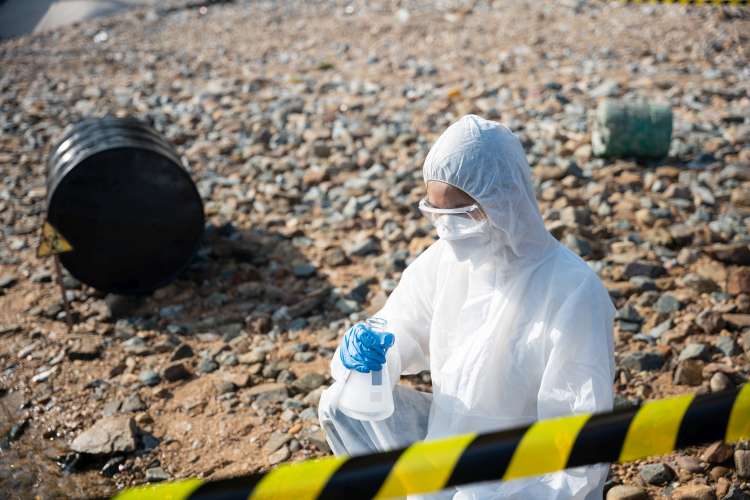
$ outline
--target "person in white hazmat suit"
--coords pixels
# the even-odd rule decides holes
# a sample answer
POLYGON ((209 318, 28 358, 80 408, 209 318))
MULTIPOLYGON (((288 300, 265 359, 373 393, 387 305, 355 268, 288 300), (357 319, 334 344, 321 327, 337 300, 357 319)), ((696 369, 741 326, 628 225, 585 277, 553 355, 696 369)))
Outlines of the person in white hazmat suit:
MULTIPOLYGON (((377 316, 385 319, 395 341, 387 351, 387 370, 394 382, 401 375, 431 370, 432 395, 398 385, 394 386, 394 414, 382 421, 354 420, 337 409, 333 386, 322 394, 318 415, 334 454, 360 455, 405 446, 415 441, 458 434, 493 431, 524 425, 536 420, 577 413, 612 410, 614 367, 612 329, 615 310, 603 284, 586 263, 556 240, 545 228, 537 205, 525 153, 517 137, 503 125, 469 113, 450 125, 431 148, 422 167, 428 195, 419 206, 435 225, 439 238, 405 269, 398 284, 377 316)), ((506 498, 533 499, 602 499, 608 463, 511 481, 461 486, 425 497, 430 498, 483 499, 506 498)), ((342 349, 356 357, 356 329, 352 327, 332 358, 331 369, 334 380, 344 380, 349 369, 342 362, 342 349)))

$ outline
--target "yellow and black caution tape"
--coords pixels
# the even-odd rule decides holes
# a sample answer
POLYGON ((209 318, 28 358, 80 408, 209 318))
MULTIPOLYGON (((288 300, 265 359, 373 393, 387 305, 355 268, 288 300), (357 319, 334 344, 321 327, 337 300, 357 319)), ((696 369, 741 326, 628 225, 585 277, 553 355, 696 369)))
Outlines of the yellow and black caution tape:
POLYGON ((116 496, 116 500, 248 499, 252 500, 291 499, 295 500, 388 498, 435 491, 454 486, 490 480, 509 480, 557 471, 572 467, 609 462, 626 462, 650 456, 666 454, 676 449, 722 440, 730 443, 750 438, 750 383, 739 389, 701 396, 687 395, 649 402, 636 409, 596 414, 585 414, 540 421, 522 428, 486 434, 466 434, 438 440, 417 442, 407 448, 356 457, 339 456, 282 465, 266 473, 216 481, 191 479, 127 489, 116 496))
POLYGON ((68 252, 73 250, 72 246, 49 222, 45 222, 42 228, 40 240, 37 250, 37 257, 41 258, 46 256, 68 252))
POLYGON ((618 0, 624 3, 647 4, 669 4, 692 5, 712 5, 716 6, 727 5, 737 6, 750 4, 750 0, 618 0))

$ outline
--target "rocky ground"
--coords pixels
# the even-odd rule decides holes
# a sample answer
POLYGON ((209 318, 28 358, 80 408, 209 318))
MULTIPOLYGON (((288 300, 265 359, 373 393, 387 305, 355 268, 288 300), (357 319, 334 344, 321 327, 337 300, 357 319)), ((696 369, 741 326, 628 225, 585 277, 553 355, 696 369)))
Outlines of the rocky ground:
MULTIPOLYGON (((615 331, 618 371, 614 385, 620 406, 676 394, 718 391, 745 382, 750 374, 750 253, 747 215, 750 211, 750 12, 736 8, 624 5, 617 2, 371 3, 177 2, 0 43, 0 239, 0 490, 8 498, 86 496, 149 481, 196 476, 214 478, 254 471, 329 453, 316 420, 316 402, 329 381, 327 363, 345 327, 379 309, 405 267, 435 238, 415 206, 424 193, 420 167, 431 144, 450 123, 470 112, 503 122, 521 137, 533 170, 542 212, 552 233, 588 261, 605 282, 618 309, 615 331), (152 123, 184 156, 204 200, 208 221, 205 241, 190 267, 174 283, 139 301, 104 295, 65 276, 76 326, 69 335, 50 260, 37 260, 34 250, 45 209, 45 161, 63 127, 87 115, 135 115, 152 123), (675 129, 669 159, 650 163, 592 158, 589 117, 600 99, 607 97, 647 97, 672 103, 675 129)), ((747 498, 750 493, 750 449, 718 444, 614 468, 608 498, 747 498)), ((405 381, 428 391, 429 373, 405 381)))

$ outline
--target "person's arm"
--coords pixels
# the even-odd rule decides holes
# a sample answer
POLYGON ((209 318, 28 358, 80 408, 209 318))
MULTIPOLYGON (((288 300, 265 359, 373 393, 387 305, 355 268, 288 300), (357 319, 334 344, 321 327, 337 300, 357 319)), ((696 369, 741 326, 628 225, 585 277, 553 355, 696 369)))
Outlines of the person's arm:
POLYGON ((401 366, 401 373, 412 374, 429 369, 429 333, 433 312, 432 308, 437 270, 438 245, 434 244, 426 250, 405 269, 397 286, 389 296, 384 307, 373 315, 386 319, 388 323, 387 330, 396 336, 394 350, 398 352, 401 366))
MULTIPOLYGON (((374 316, 387 320, 386 330, 394 334, 395 340, 393 347, 388 350, 387 361, 392 382, 396 382, 401 374, 413 374, 429 369, 429 334, 432 315, 432 306, 440 247, 434 243, 420 255, 404 270, 397 286, 389 296, 385 304, 374 316)), ((331 364, 332 377, 336 380, 343 379, 348 372, 339 359, 339 347, 334 354, 331 364)))
MULTIPOLYGON (((586 278, 566 300, 551 320, 545 347, 546 363, 537 397, 537 419, 547 419, 563 415, 609 411, 613 406, 614 357, 612 331, 615 311, 606 289, 594 274, 586 278)), ((545 499, 577 499, 601 497, 603 483, 606 479, 608 464, 570 469, 563 472, 541 476, 538 487, 545 488, 545 499)))

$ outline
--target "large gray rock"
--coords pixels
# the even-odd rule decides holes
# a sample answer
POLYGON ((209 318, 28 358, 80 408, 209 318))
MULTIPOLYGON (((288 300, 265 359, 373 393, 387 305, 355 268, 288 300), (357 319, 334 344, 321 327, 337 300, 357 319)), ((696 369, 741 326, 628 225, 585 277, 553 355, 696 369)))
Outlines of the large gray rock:
POLYGON ((621 360, 620 365, 621 367, 637 371, 652 371, 660 369, 664 362, 664 358, 662 354, 657 352, 634 352, 627 355, 621 360))
POLYGON ((301 264, 293 266, 293 273, 296 277, 303 278, 307 278, 313 276, 317 272, 317 268, 311 264, 307 263, 305 264, 301 264))
POLYGON ((750 478, 750 450, 736 450, 734 454, 734 460, 736 468, 737 475, 742 478, 750 478))
POLYGON ((672 318, 667 320, 657 325, 648 332, 648 335, 653 338, 656 339, 660 338, 661 336, 672 328, 673 324, 672 318))
POLYGON ((607 492, 606 500, 649 500, 649 495, 645 490, 639 487, 628 485, 616 485, 607 492))
POLYGON ((92 360, 99 357, 102 347, 101 339, 92 335, 87 335, 85 336, 81 336, 73 340, 72 344, 68 352, 68 357, 72 360, 92 360))
POLYGON ((726 495, 722 497, 722 500, 750 500, 750 494, 744 492, 737 484, 732 484, 726 494, 726 495))
POLYGON ((312 405, 316 407, 319 403, 322 393, 327 387, 325 386, 321 386, 316 389, 309 392, 304 398, 304 402, 308 404, 312 405))
POLYGON ((688 343, 685 347, 680 353, 678 360, 680 361, 695 359, 702 360, 707 360, 709 356, 709 352, 708 348, 705 344, 697 343, 688 343))
POLYGON ((681 385, 697 386, 702 383, 703 377, 702 378, 703 363, 697 360, 689 359, 690 360, 681 361, 678 366, 674 374, 673 384, 681 385))
POLYGON ((717 311, 705 310, 699 313, 694 322, 706 333, 710 335, 718 334, 724 326, 724 321, 722 317, 717 311))
POLYGON ((189 370, 180 362, 174 362, 166 367, 163 371, 162 375, 164 379, 171 382, 188 379, 192 376, 189 370))
POLYGON ((289 394, 286 385, 279 383, 267 383, 255 386, 246 391, 246 395, 250 398, 254 398, 258 401, 280 402, 285 400, 289 394))
POLYGON ((278 450, 270 455, 269 454, 268 460, 270 465, 276 465, 288 459, 291 455, 289 448, 286 446, 284 446, 278 450))
POLYGON ((693 456, 687 455, 680 455, 675 458, 677 465, 682 469, 692 473, 700 473, 704 471, 704 467, 699 459, 693 456))
POLYGON ((102 418, 89 428, 78 435, 70 445, 72 451, 96 455, 107 455, 115 453, 124 453, 134 451, 136 447, 136 435, 137 429, 133 419, 126 416, 111 416, 102 418))
POLYGON ((270 454, 278 450, 292 439, 292 436, 286 433, 280 432, 276 432, 272 433, 265 445, 263 447, 263 451, 268 454, 270 454))
POLYGON ((326 439, 326 437, 322 430, 313 430, 308 430, 302 432, 304 432, 303 436, 310 444, 314 446, 318 449, 326 453, 330 453, 331 451, 326 439))
POLYGON ((702 484, 690 484, 680 486, 673 491, 671 498, 674 500, 715 500, 716 498, 713 490, 710 486, 702 484))
POLYGON ((373 237, 365 237, 354 241, 345 246, 344 250, 348 256, 355 256, 359 257, 376 254, 380 251, 380 246, 378 240, 373 237))
POLYGON ((632 304, 627 304, 616 312, 615 319, 617 320, 635 323, 639 323, 643 322, 643 318, 632 304))
POLYGON ((292 387, 296 390, 302 393, 308 393, 324 384, 326 380, 325 376, 319 373, 312 372, 302 376, 302 377, 296 380, 292 383, 292 387))
POLYGON ((202 357, 198 364, 197 369, 198 373, 203 373, 205 374, 213 372, 218 369, 218 364, 212 359, 208 357, 202 357))
POLYGON ((627 264, 623 272, 624 278, 628 279, 635 276, 646 276, 652 278, 656 278, 666 273, 666 271, 662 265, 643 261, 635 261, 627 264))
POLYGON ((660 296, 653 308, 658 312, 667 314, 678 311, 682 305, 679 300, 670 294, 665 294, 660 296))
POLYGON ((5 275, 0 276, 0 289, 6 289, 10 288, 16 284, 17 280, 15 276, 13 275, 7 274, 3 274, 5 275))
POLYGON ((160 467, 155 467, 147 469, 146 474, 146 482, 156 482, 169 480, 170 478, 169 474, 160 467))
POLYGON ((139 375, 139 379, 144 385, 152 386, 156 385, 160 382, 161 378, 158 373, 152 370, 146 370, 142 371, 139 375))
POLYGON ((239 354, 238 359, 239 363, 244 364, 249 364, 262 363, 265 361, 266 353, 265 351, 258 349, 254 349, 247 353, 239 354))
POLYGON ((648 464, 641 467, 639 472, 641 477, 647 484, 658 485, 663 485, 670 481, 674 477, 674 473, 670 467, 662 463, 656 463, 654 464, 648 464))
POLYGON ((145 341, 140 337, 136 337, 134 336, 123 342, 122 346, 125 352, 132 354, 144 356, 152 353, 151 349, 147 346, 145 341))
POLYGON ((194 352, 191 347, 187 344, 181 343, 174 349, 170 358, 170 361, 177 361, 183 359, 190 358, 194 356, 194 352))
POLYGON ((693 273, 689 273, 682 277, 681 281, 683 285, 692 289, 700 293, 709 293, 721 290, 717 283, 710 279, 693 273))
POLYGON ((147 409, 146 405, 143 401, 138 394, 132 394, 123 400, 120 409, 120 411, 124 413, 135 412, 143 411, 147 409))
POLYGON ((587 257, 593 254, 593 249, 590 243, 585 239, 577 236, 573 234, 568 234, 562 239, 562 243, 577 254, 582 257, 587 257))
POLYGON ((699 458, 705 462, 713 464, 722 464, 731 458, 734 451, 733 446, 722 442, 715 442, 706 448, 699 458))
POLYGON ((743 349, 746 353, 750 353, 750 330, 744 332, 741 338, 740 343, 743 349))
POLYGON ((739 348, 737 344, 733 338, 728 336, 720 336, 714 341, 714 345, 716 349, 726 356, 729 357, 739 354, 739 348))

